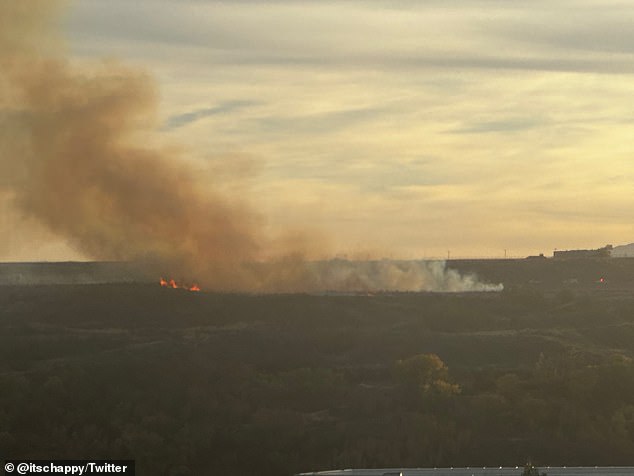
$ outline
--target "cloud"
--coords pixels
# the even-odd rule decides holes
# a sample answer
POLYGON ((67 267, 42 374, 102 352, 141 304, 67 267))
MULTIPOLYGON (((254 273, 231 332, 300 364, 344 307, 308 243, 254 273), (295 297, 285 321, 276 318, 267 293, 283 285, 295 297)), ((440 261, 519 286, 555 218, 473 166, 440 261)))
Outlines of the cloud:
POLYGON ((318 135, 338 131, 359 124, 365 124, 390 114, 390 108, 377 106, 361 108, 342 109, 306 114, 299 114, 283 116, 263 116, 250 120, 249 125, 265 134, 301 134, 318 135))
POLYGON ((256 103, 252 101, 241 101, 237 100, 222 103, 217 106, 197 109, 189 112, 173 115, 167 118, 165 122, 164 129, 169 130, 178 128, 207 117, 223 114, 230 113, 234 111, 254 105, 256 103))
POLYGON ((177 9, 162 0, 134 2, 103 2, 86 0, 79 5, 66 24, 73 35, 94 38, 91 47, 106 50, 125 43, 128 52, 138 56, 171 57, 178 51, 176 61, 201 61, 224 66, 272 66, 299 68, 313 67, 376 70, 412 71, 429 69, 558 71, 633 74, 634 38, 631 7, 617 3, 608 8, 601 2, 533 2, 529 5, 518 2, 491 0, 444 2, 336 2, 241 2, 197 1, 179 2, 177 9))
POLYGON ((469 123, 457 128, 449 130, 448 132, 458 134, 470 134, 493 133, 503 132, 502 133, 522 131, 545 125, 545 121, 541 121, 534 118, 509 118, 505 119, 490 121, 485 121, 469 123))

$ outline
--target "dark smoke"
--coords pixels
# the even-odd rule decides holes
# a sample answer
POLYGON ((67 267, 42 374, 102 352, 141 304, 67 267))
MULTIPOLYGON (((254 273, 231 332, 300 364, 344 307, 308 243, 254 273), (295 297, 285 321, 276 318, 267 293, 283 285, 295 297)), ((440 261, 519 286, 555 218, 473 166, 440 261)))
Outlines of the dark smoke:
POLYGON ((147 74, 114 62, 105 62, 96 66, 76 65, 68 58, 55 28, 60 2, 42 1, 3 1, 0 5, 0 158, 1 193, 12 195, 16 207, 26 216, 39 222, 86 255, 98 260, 121 260, 141 263, 157 276, 162 274, 197 279, 206 289, 240 291, 297 291, 346 288, 381 289, 437 289, 439 281, 441 290, 473 288, 473 284, 454 276, 446 277, 444 268, 416 265, 409 268, 327 267, 307 264, 302 258, 303 252, 316 246, 310 239, 289 239, 283 257, 274 263, 261 263, 271 248, 286 241, 263 236, 263 219, 241 199, 209 184, 200 184, 183 160, 150 143, 148 132, 156 127, 155 116, 157 93, 154 83, 147 74))

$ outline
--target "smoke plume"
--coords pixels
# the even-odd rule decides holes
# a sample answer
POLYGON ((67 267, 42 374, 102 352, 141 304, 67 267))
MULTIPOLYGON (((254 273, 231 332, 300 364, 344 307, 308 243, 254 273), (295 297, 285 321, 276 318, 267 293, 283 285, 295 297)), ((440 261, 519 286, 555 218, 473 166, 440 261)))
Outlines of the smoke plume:
POLYGON ((10 177, 16 204, 27 215, 35 217, 56 233, 68 239, 73 246, 95 259, 138 260, 157 268, 167 268, 173 273, 200 275, 205 277, 207 285, 221 289, 237 289, 251 285, 238 263, 256 260, 259 250, 256 215, 245 206, 198 184, 190 171, 160 149, 143 146, 139 136, 151 122, 156 104, 156 90, 148 75, 114 63, 105 63, 93 68, 72 66, 61 48, 52 49, 50 45, 59 44, 46 27, 54 12, 41 7, 52 5, 48 0, 43 2, 2 2, 0 15, 3 20, 0 44, 2 80, 2 171, 10 177))
POLYGON ((301 259, 303 246, 291 245, 283 257, 272 263, 261 262, 274 241, 261 233, 263 218, 242 200, 211 184, 201 185, 182 160, 158 146, 152 147, 149 132, 154 126, 157 92, 152 79, 145 73, 114 62, 105 62, 95 66, 76 65, 66 56, 62 42, 54 28, 60 4, 51 0, 0 2, 0 172, 2 193, 13 196, 14 204, 22 213, 44 225, 86 255, 98 260, 118 260, 144 263, 152 272, 197 278, 207 289, 239 291, 296 291, 326 289, 479 290, 478 284, 445 271, 444 265, 342 265, 310 264, 301 259))

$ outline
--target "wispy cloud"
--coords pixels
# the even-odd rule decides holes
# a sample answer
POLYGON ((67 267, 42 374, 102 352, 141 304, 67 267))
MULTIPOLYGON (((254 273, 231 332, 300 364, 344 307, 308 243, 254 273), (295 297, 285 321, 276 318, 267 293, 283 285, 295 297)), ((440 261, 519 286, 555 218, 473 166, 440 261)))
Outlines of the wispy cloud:
POLYGON ((167 118, 164 125, 164 130, 170 130, 182 127, 193 122, 212 116, 230 113, 234 111, 255 105, 256 103, 252 101, 241 101, 230 101, 222 103, 216 106, 203 108, 198 109, 184 113, 173 115, 167 118))
POLYGON ((354 2, 283 1, 267 2, 253 0, 245 2, 199 1, 179 2, 177 9, 162 0, 132 2, 84 0, 68 23, 74 35, 99 39, 93 46, 104 50, 124 42, 128 50, 151 56, 169 55, 178 62, 180 57, 215 65, 231 66, 332 67, 353 69, 411 71, 430 69, 556 71, 634 74, 634 31, 631 26, 634 15, 628 2, 612 2, 609 7, 597 0, 578 2, 517 2, 494 0, 461 0, 451 3, 435 1, 418 2, 408 1, 391 2, 375 1, 365 4, 354 2))
POLYGON ((448 130, 448 132, 456 134, 470 134, 493 133, 508 133, 532 129, 544 125, 546 122, 533 118, 510 118, 499 120, 474 122, 468 123, 456 128, 448 130))

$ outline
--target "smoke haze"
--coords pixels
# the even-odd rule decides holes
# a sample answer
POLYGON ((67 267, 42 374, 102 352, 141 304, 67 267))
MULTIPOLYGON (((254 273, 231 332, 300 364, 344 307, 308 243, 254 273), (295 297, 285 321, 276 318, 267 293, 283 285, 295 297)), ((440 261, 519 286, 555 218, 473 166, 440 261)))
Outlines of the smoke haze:
POLYGON ((62 42, 53 28, 63 2, 41 1, 0 3, 0 169, 2 194, 10 196, 15 207, 28 218, 37 221, 91 259, 137 261, 158 274, 192 277, 208 289, 227 291, 383 290, 485 290, 477 281, 446 271, 442 263, 327 265, 310 265, 301 258, 316 246, 305 232, 298 238, 273 239, 262 234, 264 219, 240 197, 227 193, 224 187, 200 183, 185 162, 159 146, 153 147, 149 131, 158 127, 155 119, 157 92, 153 81, 147 74, 112 61, 93 66, 75 65, 65 56, 62 42), (281 242, 286 249, 271 262, 262 263, 281 242))
POLYGON ((493 292, 502 291, 502 284, 486 284, 479 281, 475 275, 461 275, 457 270, 447 269, 445 261, 396 261, 390 260, 362 261, 332 260, 325 262, 315 262, 307 264, 306 269, 308 277, 301 281, 311 286, 313 291, 328 290, 343 292, 359 292, 401 291, 456 292, 493 292))

